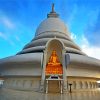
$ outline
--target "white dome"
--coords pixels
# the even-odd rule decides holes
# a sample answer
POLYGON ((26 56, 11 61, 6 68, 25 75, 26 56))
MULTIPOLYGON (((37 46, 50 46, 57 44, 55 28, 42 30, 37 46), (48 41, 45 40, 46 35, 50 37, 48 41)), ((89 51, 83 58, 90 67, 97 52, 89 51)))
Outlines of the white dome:
POLYGON ((60 18, 55 18, 49 17, 51 18, 48 18, 42 22, 39 26, 36 31, 36 35, 38 35, 44 32, 55 32, 53 31, 57 32, 61 32, 63 34, 68 34, 69 36, 69 34, 65 25, 62 20, 58 19, 60 18))

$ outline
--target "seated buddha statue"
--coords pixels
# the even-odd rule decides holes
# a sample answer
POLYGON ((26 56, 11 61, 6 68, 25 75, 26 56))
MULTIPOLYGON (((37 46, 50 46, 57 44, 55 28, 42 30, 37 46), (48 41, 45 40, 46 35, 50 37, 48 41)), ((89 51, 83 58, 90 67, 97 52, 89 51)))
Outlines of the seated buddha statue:
POLYGON ((53 50, 51 55, 49 59, 49 61, 46 66, 46 74, 62 74, 62 67, 61 63, 60 63, 57 55, 55 50, 53 50))
POLYGON ((59 59, 58 61, 58 57, 55 50, 54 49, 49 60, 48 64, 55 65, 60 64, 59 59))

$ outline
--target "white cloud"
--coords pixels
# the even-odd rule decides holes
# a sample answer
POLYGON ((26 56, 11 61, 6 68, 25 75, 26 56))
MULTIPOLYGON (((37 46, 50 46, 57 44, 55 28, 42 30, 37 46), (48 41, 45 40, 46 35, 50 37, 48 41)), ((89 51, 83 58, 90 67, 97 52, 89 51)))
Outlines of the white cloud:
POLYGON ((20 42, 21 41, 19 37, 17 36, 15 36, 15 39, 20 42))
POLYGON ((0 37, 5 40, 10 44, 13 46, 15 46, 14 42, 9 39, 8 36, 1 32, 0 33, 0 37))
POLYGON ((5 40, 7 40, 7 36, 5 35, 1 32, 0 33, 0 37, 4 39, 5 40))
POLYGON ((95 58, 100 59, 100 47, 95 46, 91 46, 89 43, 89 42, 84 35, 83 37, 82 35, 81 43, 81 47, 83 52, 87 54, 87 55, 95 58))
MULTIPOLYGON (((0 21, 1 25, 5 27, 10 29, 14 29, 15 28, 15 24, 6 16, 3 14, 0 16, 0 21)), ((0 38, 1 38, 7 41, 10 45, 15 46, 14 40, 13 42, 10 38, 10 33, 7 34, 6 32, 6 34, 2 32, 0 32, 0 38)))
POLYGON ((95 47, 91 46, 93 47, 87 46, 83 47, 82 46, 82 51, 86 53, 87 55, 95 58, 100 59, 100 47, 95 47))
POLYGON ((71 38, 72 40, 76 40, 76 35, 73 33, 71 33, 71 38))
POLYGON ((5 25, 9 28, 14 28, 14 25, 8 18, 4 17, 3 16, 2 20, 5 25))
POLYGON ((1 22, 7 27, 11 29, 13 29, 15 26, 13 22, 8 18, 6 16, 2 16, 0 19, 1 22))
POLYGON ((82 51, 89 56, 92 57, 99 59, 100 59, 100 47, 94 46, 93 45, 91 46, 89 42, 85 36, 84 35, 80 36, 80 38, 76 35, 74 34, 76 33, 71 33, 71 39, 75 40, 75 41, 79 42, 79 45, 82 51))
POLYGON ((17 44, 23 45, 23 43, 20 38, 21 37, 15 36, 16 41, 20 43, 17 44))

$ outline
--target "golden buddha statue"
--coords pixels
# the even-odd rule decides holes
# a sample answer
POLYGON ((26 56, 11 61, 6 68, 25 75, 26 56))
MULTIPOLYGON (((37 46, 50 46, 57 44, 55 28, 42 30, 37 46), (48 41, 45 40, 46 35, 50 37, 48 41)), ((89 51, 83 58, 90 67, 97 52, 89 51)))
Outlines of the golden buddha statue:
POLYGON ((62 67, 61 63, 60 63, 57 55, 55 50, 53 50, 48 63, 46 66, 46 74, 62 74, 63 70, 62 72, 62 67))
POLYGON ((49 63, 47 64, 57 65, 55 64, 60 64, 55 50, 54 49, 49 60, 49 63))

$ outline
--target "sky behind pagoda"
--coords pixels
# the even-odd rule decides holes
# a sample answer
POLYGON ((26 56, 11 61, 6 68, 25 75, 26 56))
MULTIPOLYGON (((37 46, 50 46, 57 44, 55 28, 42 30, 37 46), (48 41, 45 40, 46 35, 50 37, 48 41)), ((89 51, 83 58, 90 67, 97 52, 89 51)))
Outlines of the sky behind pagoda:
POLYGON ((82 49, 82 51, 83 51, 90 56, 100 59, 100 0, 0 0, 0 58, 2 58, 13 55, 20 51, 21 51, 25 44, 26 44, 31 41, 32 38, 34 37, 36 28, 37 28, 41 21, 46 18, 48 12, 49 13, 51 10, 51 4, 54 3, 55 3, 55 8, 56 12, 60 14, 60 17, 64 22, 68 28, 71 34, 71 36, 74 40, 82 49))

